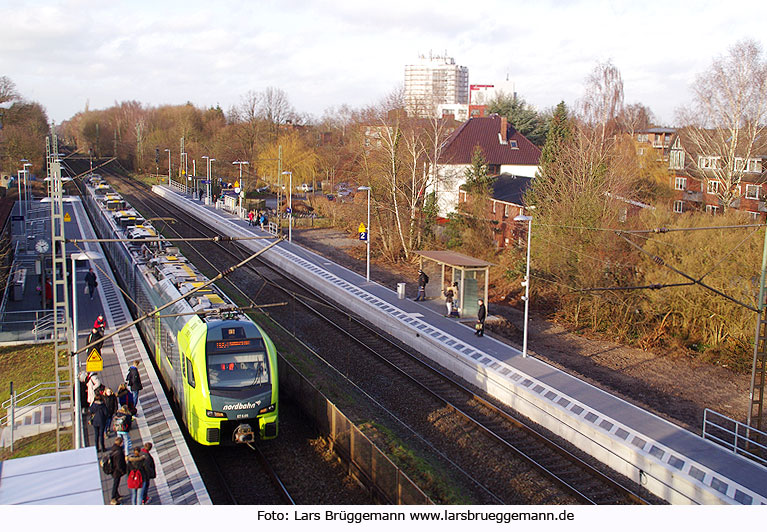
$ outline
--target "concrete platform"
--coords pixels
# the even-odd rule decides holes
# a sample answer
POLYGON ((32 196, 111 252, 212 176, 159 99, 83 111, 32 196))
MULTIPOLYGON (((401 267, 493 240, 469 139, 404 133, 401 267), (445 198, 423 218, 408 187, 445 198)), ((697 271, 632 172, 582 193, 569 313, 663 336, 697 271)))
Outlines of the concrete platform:
MULTIPOLYGON (((523 357, 518 350, 491 337, 475 337, 472 329, 454 319, 444 317, 442 307, 437 311, 434 300, 421 304, 408 299, 399 300, 394 290, 379 285, 295 244, 283 242, 263 254, 261 258, 342 306, 359 315, 510 406, 671 503, 767 505, 767 468, 734 454, 718 445, 532 357, 523 357)), ((155 185, 154 192, 192 213, 202 221, 229 236, 260 235, 261 231, 230 214, 202 204, 179 191, 155 185)), ((242 243, 255 252, 267 245, 261 240, 249 240, 242 243)))

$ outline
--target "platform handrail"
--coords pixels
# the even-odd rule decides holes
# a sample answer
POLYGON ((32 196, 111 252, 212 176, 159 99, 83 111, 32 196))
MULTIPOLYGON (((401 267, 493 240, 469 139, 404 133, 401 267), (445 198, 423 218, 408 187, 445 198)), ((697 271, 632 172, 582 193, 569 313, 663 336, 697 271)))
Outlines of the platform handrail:
POLYGON ((767 467, 767 446, 759 442, 767 440, 767 433, 740 422, 713 410, 706 408, 704 412, 702 437, 719 444, 734 454, 742 455, 767 467))

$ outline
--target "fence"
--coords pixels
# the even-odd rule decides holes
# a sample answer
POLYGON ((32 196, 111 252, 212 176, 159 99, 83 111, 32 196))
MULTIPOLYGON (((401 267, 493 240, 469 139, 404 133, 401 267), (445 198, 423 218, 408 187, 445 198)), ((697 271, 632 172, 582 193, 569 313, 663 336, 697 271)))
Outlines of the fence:
MULTIPOLYGON (((11 383, 11 397, 0 405, 6 413, 0 419, 0 427, 7 426, 9 431, 10 437, 3 437, 3 444, 10 447, 13 452, 14 439, 29 435, 24 433, 16 434, 17 426, 24 417, 37 412, 46 406, 55 408, 56 395, 56 382, 42 382, 20 393, 16 392, 13 388, 13 383, 11 383)), ((40 413, 40 421, 44 423, 44 416, 40 413)), ((53 419, 48 423, 55 423, 55 413, 53 419)), ((35 426, 40 427, 42 423, 35 423, 35 426)))
POLYGON ((716 442, 734 453, 743 455, 767 467, 767 446, 759 442, 767 442, 767 433, 761 431, 709 409, 705 409, 703 423, 703 438, 716 442))
POLYGON ((281 388, 302 405, 302 409, 310 416, 318 430, 331 440, 335 452, 347 462, 354 475, 368 487, 375 498, 387 504, 434 504, 422 491, 338 409, 288 362, 280 357, 279 366, 281 388))

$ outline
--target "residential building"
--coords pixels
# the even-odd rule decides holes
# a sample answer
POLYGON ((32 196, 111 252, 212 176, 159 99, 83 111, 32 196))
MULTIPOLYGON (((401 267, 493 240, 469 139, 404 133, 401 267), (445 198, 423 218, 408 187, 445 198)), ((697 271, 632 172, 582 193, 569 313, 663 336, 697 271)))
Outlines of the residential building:
MULTIPOLYGON (((498 248, 504 248, 516 242, 524 233, 527 227, 514 222, 514 217, 520 214, 524 214, 524 193, 532 182, 532 178, 505 174, 501 174, 496 177, 493 183, 486 211, 487 220, 493 225, 494 237, 498 248)), ((468 203, 474 200, 468 192, 462 188, 459 192, 459 204, 468 203)))
POLYGON ((668 161, 672 140, 676 135, 677 130, 673 128, 654 127, 638 131, 635 135, 637 146, 638 154, 642 156, 653 152, 657 154, 657 160, 662 161, 668 161))
POLYGON ((438 116, 438 106, 445 104, 451 105, 456 104, 468 105, 468 67, 456 65, 453 57, 434 55, 430 52, 428 56, 420 55, 417 63, 405 65, 405 98, 406 108, 409 115, 428 118, 438 116))
POLYGON ((488 171, 488 175, 495 176, 502 174, 514 176, 534 178, 538 170, 541 150, 509 124, 506 118, 495 115, 487 117, 470 118, 454 131, 447 141, 438 164, 438 178, 429 191, 436 193, 439 214, 443 216, 450 212, 455 211, 459 202, 459 189, 466 179, 466 170, 470 167, 475 149, 478 145, 482 150, 488 171))
POLYGON ((726 157, 721 153, 703 153, 696 149, 685 130, 680 130, 670 141, 668 164, 670 175, 670 185, 674 192, 672 199, 672 208, 674 212, 681 213, 695 210, 715 214, 723 212, 722 197, 724 182, 716 176, 722 176, 725 168, 740 172, 740 182, 733 191, 735 197, 729 208, 748 212, 753 220, 764 221, 767 213, 765 202, 767 194, 767 141, 763 141, 752 150, 753 154, 748 158, 736 155, 733 161, 726 161, 726 157))

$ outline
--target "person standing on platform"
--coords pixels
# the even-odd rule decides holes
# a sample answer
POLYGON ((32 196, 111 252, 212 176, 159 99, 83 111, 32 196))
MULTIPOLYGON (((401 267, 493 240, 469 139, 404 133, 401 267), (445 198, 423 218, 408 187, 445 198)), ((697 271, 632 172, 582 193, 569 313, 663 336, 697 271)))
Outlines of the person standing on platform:
POLYGON ((132 394, 134 407, 137 407, 138 403, 138 399, 139 393, 143 388, 140 376, 137 367, 139 363, 138 361, 134 361, 129 368, 128 372, 125 379, 132 394))
POLYGON ((445 317, 450 317, 452 313, 453 305, 453 299, 454 293, 451 286, 448 284, 443 291, 445 297, 446 311, 445 317))
POLYGON ((461 300, 460 295, 460 290, 458 284, 458 282, 454 282, 453 284, 454 302, 453 309, 457 314, 460 310, 460 304, 461 300))
POLYGON ((479 298, 478 301, 477 322, 475 328, 475 335, 482 337, 484 334, 484 328, 487 311, 483 299, 479 298))
POLYGON ((130 455, 132 444, 129 432, 132 424, 132 416, 127 406, 122 406, 114 416, 114 427, 119 437, 124 442, 125 454, 130 455))
POLYGON ((419 269, 418 286, 418 292, 415 301, 425 301, 425 296, 426 286, 429 282, 429 278, 427 274, 423 270, 419 269))
POLYGON ((141 493, 142 504, 147 505, 150 500, 148 493, 150 481, 156 477, 156 472, 155 463, 150 453, 153 446, 152 442, 148 442, 143 445, 143 447, 141 451, 145 460, 145 471, 146 473, 143 487, 141 493))
POLYGON ((99 329, 93 328, 87 339, 86 344, 89 345, 95 343, 93 348, 97 349, 99 353, 103 355, 102 349, 103 347, 103 331, 99 329))
POLYGON ((127 457, 128 487, 131 492, 131 505, 139 505, 143 504, 143 500, 141 496, 144 480, 147 476, 145 466, 145 455, 139 448, 135 448, 132 453, 127 457))
POLYGON ((106 425, 108 417, 108 410, 101 398, 97 397, 91 405, 90 408, 91 418, 90 422, 94 430, 94 437, 97 453, 107 450, 105 446, 104 438, 106 425))
POLYGON ((253 210, 250 210, 248 213, 248 220, 249 226, 253 226, 254 224, 254 220, 255 214, 253 210))
POLYGON ((133 414, 136 410, 135 406, 133 402, 133 396, 127 388, 126 383, 121 383, 118 388, 117 393, 118 406, 118 410, 124 406, 128 406, 130 412, 133 414))
POLYGON ((96 373, 91 372, 87 374, 85 382, 87 389, 87 404, 90 405, 94 402, 97 394, 97 390, 101 385, 100 379, 96 373))
POLYGON ((103 399, 108 414, 107 421, 105 425, 105 431, 109 434, 112 430, 112 423, 113 417, 116 412, 118 407, 117 398, 113 392, 111 388, 106 388, 103 399))
POLYGON ((110 505, 119 505, 121 496, 118 491, 121 478, 126 473, 126 462, 123 450, 123 440, 120 436, 114 439, 114 443, 109 453, 109 458, 112 463, 112 475, 113 481, 110 505))
POLYGON ((89 271, 85 275, 85 281, 90 299, 93 300, 95 291, 98 284, 97 278, 93 268, 89 268, 89 271))

